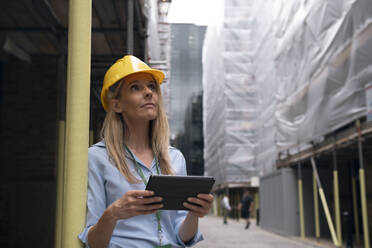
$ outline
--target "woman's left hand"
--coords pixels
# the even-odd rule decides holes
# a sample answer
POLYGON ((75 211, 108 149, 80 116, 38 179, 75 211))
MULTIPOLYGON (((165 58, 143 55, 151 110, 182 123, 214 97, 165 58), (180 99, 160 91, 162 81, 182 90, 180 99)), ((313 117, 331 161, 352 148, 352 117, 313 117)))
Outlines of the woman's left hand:
POLYGON ((198 217, 203 217, 208 214, 212 204, 214 198, 212 194, 198 194, 197 197, 190 197, 186 200, 189 202, 184 202, 183 204, 186 208, 190 209, 190 213, 198 217))

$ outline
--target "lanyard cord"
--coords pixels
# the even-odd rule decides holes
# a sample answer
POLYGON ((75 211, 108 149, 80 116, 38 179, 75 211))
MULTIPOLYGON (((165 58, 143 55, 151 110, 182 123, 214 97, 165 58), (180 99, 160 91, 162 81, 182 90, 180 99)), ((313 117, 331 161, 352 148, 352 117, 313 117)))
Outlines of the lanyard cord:
MULTIPOLYGON (((138 164, 133 154, 127 146, 125 144, 125 148, 132 158, 135 164, 136 169, 142 180, 146 187, 147 184, 147 181, 140 166, 138 164)), ((157 210, 156 213, 157 223, 157 227, 159 236, 160 248, 162 244, 161 243, 162 239, 161 235, 162 231, 160 220, 160 210, 157 210)), ((155 158, 155 164, 158 176, 160 174, 158 161, 156 155, 155 158)))

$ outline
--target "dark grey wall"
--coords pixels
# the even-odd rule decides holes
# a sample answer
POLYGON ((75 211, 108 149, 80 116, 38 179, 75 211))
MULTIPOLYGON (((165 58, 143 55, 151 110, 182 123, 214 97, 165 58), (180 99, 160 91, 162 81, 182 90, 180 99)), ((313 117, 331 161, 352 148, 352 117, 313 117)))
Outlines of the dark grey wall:
POLYGON ((0 78, 0 128, 0 163, 1 167, 0 180, 0 247, 4 248, 9 247, 15 248, 22 247, 53 247, 55 215, 56 144, 57 136, 57 58, 49 56, 33 56, 30 63, 21 61, 10 55, 0 52, 0 60, 3 69, 0 78))
POLYGON ((296 170, 285 168, 286 169, 281 169, 269 175, 260 178, 260 224, 263 229, 286 235, 292 235, 299 236, 299 223, 298 200, 297 183, 296 170))

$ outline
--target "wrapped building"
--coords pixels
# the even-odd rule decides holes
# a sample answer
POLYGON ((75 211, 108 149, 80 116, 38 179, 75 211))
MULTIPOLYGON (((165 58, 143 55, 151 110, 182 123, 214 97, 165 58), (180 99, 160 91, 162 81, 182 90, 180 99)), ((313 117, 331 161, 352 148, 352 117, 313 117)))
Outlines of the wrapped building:
MULTIPOLYGON (((353 237, 368 243, 372 205, 372 198, 367 196, 372 190, 372 185, 364 182, 364 173, 372 175, 372 161, 370 151, 372 126, 366 117, 369 107, 367 103, 372 81, 372 4, 369 0, 319 1, 255 1, 223 1, 223 15, 217 24, 208 28, 205 41, 203 62, 204 70, 203 86, 204 94, 204 152, 206 174, 216 176, 218 186, 230 186, 242 181, 247 186, 252 185, 252 178, 260 176, 260 211, 267 214, 261 219, 263 227, 288 234, 332 237, 333 243, 342 242, 340 212, 346 211, 360 217, 354 217, 356 230, 353 237), (326 197, 318 205, 317 192, 312 199, 312 173, 318 174, 317 167, 319 171, 318 181, 322 182, 326 197), (313 216, 319 206, 323 206, 319 210, 324 219, 320 221, 313 216), (350 182, 350 187, 338 183, 338 172, 341 181, 350 182), (304 180, 304 188, 300 187, 296 180, 304 180), (327 207, 334 219, 327 217, 327 207), (351 197, 356 194, 359 202, 351 197)), ((322 184, 316 184, 319 190, 323 190, 322 184)))

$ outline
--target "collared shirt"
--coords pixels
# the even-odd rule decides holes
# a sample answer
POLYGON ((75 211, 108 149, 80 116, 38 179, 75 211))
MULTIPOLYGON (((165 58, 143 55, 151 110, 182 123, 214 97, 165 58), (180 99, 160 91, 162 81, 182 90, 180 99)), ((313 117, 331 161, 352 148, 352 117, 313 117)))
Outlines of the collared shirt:
MULTIPOLYGON (((89 148, 88 157, 88 186, 86 227, 79 235, 80 240, 88 246, 87 237, 89 229, 97 222, 107 207, 115 201, 122 197, 128 190, 144 190, 145 186, 142 182, 135 168, 134 162, 129 154, 125 154, 130 171, 141 183, 135 184, 130 184, 114 165, 110 162, 104 141, 101 141, 89 148)), ((156 214, 150 214, 146 215, 141 215, 118 221, 112 234, 108 247, 113 248, 137 248, 151 248, 159 245, 156 214)), ((179 235, 179 229, 188 212, 189 211, 181 211, 161 210, 161 223, 163 235, 162 244, 171 244, 172 247, 185 247, 186 245, 181 239, 179 235)), ((185 160, 181 152, 174 148, 170 147, 169 152, 171 164, 175 175, 186 175, 186 167, 185 160)), ((150 175, 157 175, 155 158, 152 162, 150 168, 146 167, 140 159, 134 155, 134 158, 142 170, 145 177, 148 181, 150 175)), ((203 239, 202 234, 198 231, 193 239, 186 246, 191 246, 203 239)))
POLYGON ((229 203, 229 198, 226 196, 224 196, 222 200, 222 208, 224 208, 228 210, 229 211, 231 211, 231 207, 229 203))

